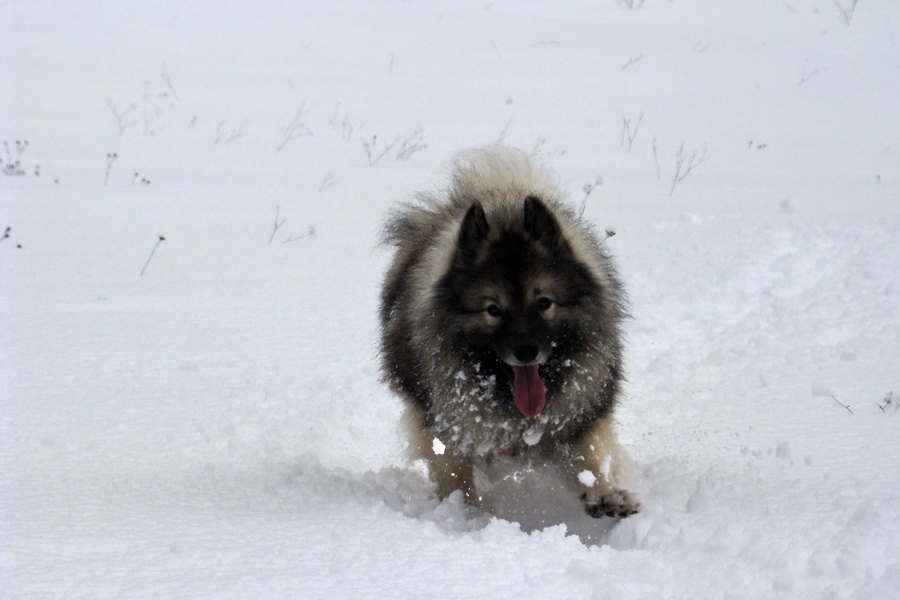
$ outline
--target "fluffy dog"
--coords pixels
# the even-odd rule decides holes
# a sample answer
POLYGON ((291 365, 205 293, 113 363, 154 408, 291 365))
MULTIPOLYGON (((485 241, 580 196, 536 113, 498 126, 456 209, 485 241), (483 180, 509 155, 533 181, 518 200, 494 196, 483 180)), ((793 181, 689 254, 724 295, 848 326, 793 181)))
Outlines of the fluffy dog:
POLYGON ((625 315, 625 296, 615 268, 603 244, 588 224, 565 205, 552 177, 517 149, 494 147, 466 151, 455 160, 451 184, 446 191, 419 194, 415 202, 402 205, 389 215, 382 240, 395 250, 381 296, 381 355, 384 378, 407 405, 406 420, 413 456, 427 461, 441 498, 459 489, 471 505, 481 502, 473 473, 499 458, 556 466, 582 486, 584 506, 589 515, 623 517, 638 511, 638 499, 618 486, 623 457, 615 436, 612 418, 623 380, 621 323, 625 315))

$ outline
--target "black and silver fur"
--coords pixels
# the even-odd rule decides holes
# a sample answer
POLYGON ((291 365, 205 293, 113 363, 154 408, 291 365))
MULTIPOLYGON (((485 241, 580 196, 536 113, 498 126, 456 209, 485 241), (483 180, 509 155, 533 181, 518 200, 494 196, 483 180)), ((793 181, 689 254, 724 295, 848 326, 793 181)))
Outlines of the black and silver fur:
POLYGON ((451 185, 446 191, 419 194, 415 203, 403 204, 389 215, 382 241, 396 249, 381 297, 382 367, 385 378, 407 404, 406 421, 414 457, 427 459, 441 497, 461 488, 468 502, 479 503, 472 470, 497 457, 518 457, 556 465, 583 486, 585 507, 592 516, 627 516, 638 510, 638 499, 618 487, 623 457, 615 439, 612 418, 623 378, 621 324, 625 315, 624 294, 612 261, 591 226, 566 206, 551 176, 518 150, 493 147, 464 152, 455 161, 451 185), (538 373, 546 395, 520 397, 536 398, 538 415, 528 418, 514 399, 513 373, 526 373, 529 366, 538 373), (441 441, 445 451, 435 452, 434 438, 441 441))

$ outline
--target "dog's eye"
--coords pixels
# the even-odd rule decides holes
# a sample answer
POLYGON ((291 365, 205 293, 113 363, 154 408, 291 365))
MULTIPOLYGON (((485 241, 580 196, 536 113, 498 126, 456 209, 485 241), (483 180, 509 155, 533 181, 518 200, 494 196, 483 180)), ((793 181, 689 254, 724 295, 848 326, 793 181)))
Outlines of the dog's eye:
POLYGON ((498 317, 502 316, 503 312, 501 308, 495 304, 491 304, 486 308, 486 312, 493 317, 498 317))
POLYGON ((542 297, 537 299, 535 303, 535 307, 540 311, 545 311, 549 309, 552 305, 553 301, 546 297, 542 297))

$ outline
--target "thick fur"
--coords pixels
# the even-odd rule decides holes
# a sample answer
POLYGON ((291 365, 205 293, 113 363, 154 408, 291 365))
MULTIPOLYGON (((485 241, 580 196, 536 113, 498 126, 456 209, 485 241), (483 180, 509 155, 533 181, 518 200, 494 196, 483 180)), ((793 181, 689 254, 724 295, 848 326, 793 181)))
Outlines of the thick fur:
POLYGON ((499 457, 555 464, 583 486, 585 507, 592 516, 626 516, 638 510, 638 500, 617 486, 623 460, 611 421, 623 378, 621 324, 625 315, 624 294, 611 259, 591 227, 565 205, 552 177, 515 149, 492 147, 465 152, 455 160, 451 184, 446 191, 419 194, 415 202, 399 206, 387 219, 383 242, 396 250, 381 293, 382 367, 385 379, 407 404, 406 422, 413 456, 427 460, 442 498, 459 488, 471 504, 480 502, 472 471, 499 457), (538 364, 547 403, 538 415, 528 419, 513 400, 513 366, 538 364), (434 452, 435 437, 445 446, 441 454, 434 452))

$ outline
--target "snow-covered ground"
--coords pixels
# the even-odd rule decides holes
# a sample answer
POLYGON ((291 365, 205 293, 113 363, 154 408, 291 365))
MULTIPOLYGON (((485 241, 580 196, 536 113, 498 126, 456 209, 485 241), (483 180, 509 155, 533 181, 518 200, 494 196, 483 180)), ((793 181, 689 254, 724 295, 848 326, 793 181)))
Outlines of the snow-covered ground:
POLYGON ((110 1, 0 4, 0 141, 6 140, 0 182, 0 269, 0 598, 275 598, 900 599, 900 3, 893 0, 495 2, 405 1, 124 3, 110 1), (499 141, 525 148, 550 165, 588 217, 607 229, 631 296, 627 393, 619 414, 620 434, 634 461, 631 487, 642 495, 644 512, 620 522, 590 519, 543 474, 522 474, 497 489, 490 514, 433 498, 420 471, 403 462, 398 403, 378 381, 376 303, 387 256, 377 248, 378 226, 389 205, 442 180, 442 165, 457 149, 499 141))

